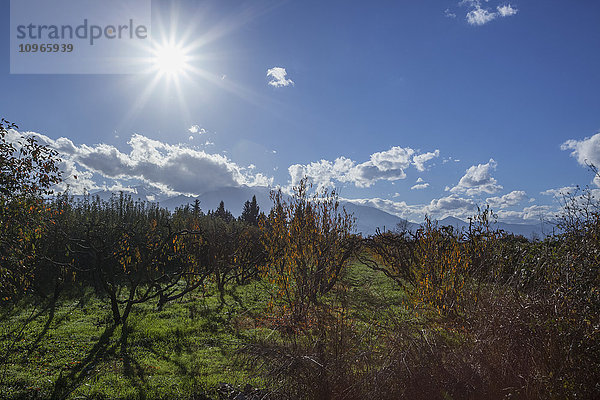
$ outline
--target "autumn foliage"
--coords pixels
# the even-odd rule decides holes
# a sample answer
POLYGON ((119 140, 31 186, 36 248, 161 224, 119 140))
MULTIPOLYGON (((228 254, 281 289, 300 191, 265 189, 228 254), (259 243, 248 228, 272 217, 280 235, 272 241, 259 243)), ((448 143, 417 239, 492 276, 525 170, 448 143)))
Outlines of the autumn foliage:
MULTIPOLYGON (((238 332, 241 363, 260 376, 271 399, 393 399, 600 398, 600 206, 589 189, 566 195, 555 234, 539 240, 517 237, 494 228, 494 213, 486 207, 471 218, 469 229, 457 230, 428 219, 416 230, 380 231, 366 238, 353 233, 354 220, 340 205, 335 191, 313 190, 305 179, 288 195, 280 191, 272 192, 273 207, 266 215, 260 212, 256 199, 246 201, 242 215, 236 219, 222 201, 217 210, 204 212, 198 202, 170 211, 155 204, 136 200, 123 193, 106 200, 87 195, 77 200, 65 193, 50 197, 53 185, 60 181, 58 154, 30 138, 20 136, 4 119, 0 124, 0 295, 7 310, 27 300, 50 309, 60 297, 70 298, 93 292, 104 304, 111 329, 119 326, 123 335, 121 354, 127 354, 127 321, 140 303, 151 303, 161 312, 171 303, 212 289, 218 297, 218 309, 229 309, 228 298, 236 298, 236 289, 252 286, 257 298, 269 298, 267 306, 244 309, 244 317, 257 329, 251 333, 238 332)), ((0 362, 6 369, 12 347, 8 345, 0 362)))
POLYGON ((304 179, 294 190, 294 194, 289 200, 285 200, 281 190, 272 194, 274 205, 270 213, 261 226, 263 244, 267 252, 267 261, 263 268, 263 273, 277 288, 276 298, 284 301, 285 305, 291 314, 292 324, 304 322, 310 310, 321 305, 321 297, 333 289, 344 269, 350 261, 357 242, 351 234, 353 219, 340 207, 336 194, 325 191, 309 196, 307 183, 304 179))
POLYGON ((0 299, 6 301, 20 297, 31 289, 33 273, 32 268, 33 261, 36 256, 36 245, 51 221, 51 217, 42 197, 51 194, 51 187, 61 180, 56 152, 40 144, 32 136, 24 137, 16 133, 16 125, 2 119, 0 123, 0 299))

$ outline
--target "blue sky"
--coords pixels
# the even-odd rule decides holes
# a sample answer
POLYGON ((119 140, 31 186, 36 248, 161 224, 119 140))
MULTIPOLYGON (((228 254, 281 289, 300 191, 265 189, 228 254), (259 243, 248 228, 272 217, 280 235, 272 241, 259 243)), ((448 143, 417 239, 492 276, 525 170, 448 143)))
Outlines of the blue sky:
POLYGON ((555 190, 576 185, 595 185, 584 162, 600 162, 600 64, 600 4, 596 1, 391 1, 369 2, 335 1, 240 2, 232 1, 154 1, 152 28, 155 39, 170 31, 188 52, 187 73, 156 79, 156 73, 124 75, 9 75, 9 1, 3 0, 0 21, 5 29, 0 41, 4 62, 0 64, 1 115, 63 152, 65 176, 73 191, 132 186, 142 182, 172 193, 196 193, 234 185, 290 185, 307 174, 317 186, 338 187, 342 196, 417 221, 426 213, 437 217, 470 215, 475 205, 491 204, 502 220, 529 223, 556 211, 555 190), (154 81, 154 89, 145 90, 154 81))

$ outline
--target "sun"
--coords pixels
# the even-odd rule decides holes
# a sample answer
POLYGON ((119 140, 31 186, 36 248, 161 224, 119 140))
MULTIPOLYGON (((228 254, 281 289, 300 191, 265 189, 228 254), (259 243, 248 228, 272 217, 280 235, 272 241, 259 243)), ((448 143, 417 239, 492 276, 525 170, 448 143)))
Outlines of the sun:
POLYGON ((153 51, 153 55, 152 60, 153 68, 159 75, 171 78, 177 77, 189 70, 190 66, 189 64, 190 56, 183 46, 172 42, 168 42, 160 45, 157 45, 153 51))

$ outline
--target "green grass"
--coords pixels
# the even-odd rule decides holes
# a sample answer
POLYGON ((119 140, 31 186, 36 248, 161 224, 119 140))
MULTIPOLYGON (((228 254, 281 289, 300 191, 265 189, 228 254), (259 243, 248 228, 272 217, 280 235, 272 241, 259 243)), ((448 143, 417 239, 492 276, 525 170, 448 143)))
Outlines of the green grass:
MULTIPOLYGON (((22 304, 10 313, 5 311, 0 328, 0 358, 9 357, 0 367, 0 398, 108 398, 112 399, 177 398, 200 398, 201 393, 215 397, 214 389, 222 382, 242 386, 249 384, 260 388, 263 381, 237 362, 236 350, 251 338, 269 335, 271 331, 256 324, 255 318, 265 314, 269 295, 268 286, 263 282, 255 282, 236 288, 226 299, 226 305, 222 306, 213 288, 186 296, 182 301, 167 304, 162 311, 157 311, 154 302, 137 305, 128 319, 125 332, 122 325, 114 327, 111 320, 109 304, 90 293, 59 301, 54 312, 35 310, 32 305, 22 304), (32 319, 19 334, 20 329, 33 314, 32 319)), ((403 294, 388 278, 361 265, 354 265, 342 279, 348 290, 349 305, 356 319, 372 322, 374 315, 382 316, 401 302, 403 294)))

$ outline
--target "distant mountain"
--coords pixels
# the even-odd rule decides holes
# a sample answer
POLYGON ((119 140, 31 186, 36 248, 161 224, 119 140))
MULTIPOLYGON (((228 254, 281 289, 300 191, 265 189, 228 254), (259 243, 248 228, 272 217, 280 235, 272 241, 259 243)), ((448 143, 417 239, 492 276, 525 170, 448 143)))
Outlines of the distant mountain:
POLYGON ((203 211, 214 210, 219 206, 220 201, 224 201, 225 208, 229 210, 235 216, 241 215, 244 203, 256 196, 257 202, 261 211, 267 213, 272 207, 272 202, 270 198, 270 189, 266 187, 254 187, 242 186, 240 187, 233 187, 225 188, 203 194, 198 197, 200 201, 200 206, 203 211))
MULTIPOLYGON (((542 238, 553 233, 555 229, 555 225, 550 222, 541 222, 538 224, 519 224, 500 222, 492 224, 492 228, 503 230, 503 231, 517 235, 521 235, 527 238, 542 238)), ((463 229, 467 230, 469 227, 469 223, 454 217, 447 217, 438 221, 439 225, 444 226, 452 226, 460 230, 463 229)))
MULTIPOLYGON (((129 195, 135 200, 140 200, 147 201, 158 202, 162 203, 162 200, 170 198, 166 195, 161 193, 157 190, 152 189, 142 185, 141 185, 128 189, 130 190, 123 191, 124 194, 129 195)), ((94 197, 98 196, 102 200, 107 201, 114 195, 119 195, 120 191, 118 190, 113 191, 105 190, 90 193, 90 195, 94 197)), ((77 195, 73 197, 78 200, 85 196, 77 195)))
POLYGON ((356 231, 364 236, 370 235, 375 233, 377 229, 384 230, 392 231, 403 228, 413 231, 418 228, 418 224, 412 223, 374 207, 364 205, 360 205, 345 201, 339 203, 345 208, 347 212, 352 214, 356 219, 356 231))
MULTIPOLYGON (((200 202, 201 209, 205 212, 216 209, 219 205, 220 201, 224 201, 225 207, 235 216, 240 216, 245 202, 255 196, 260 209, 266 213, 271 209, 270 189, 266 187, 255 187, 241 186, 225 188, 205 193, 197 197, 200 202)), ((355 204, 348 201, 341 201, 340 204, 356 218, 355 231, 365 236, 374 234, 378 230, 393 230, 405 228, 414 232, 421 225, 410 222, 372 206, 355 204)), ((127 192, 135 199, 158 202, 162 206, 171 210, 185 205, 194 203, 196 197, 180 195, 169 197, 154 190, 143 186, 133 187, 133 192, 127 192)), ((514 234, 532 238, 536 237, 541 238, 553 232, 553 224, 547 222, 538 224, 514 224, 498 222, 495 227, 514 234)), ((447 217, 438 221, 441 226, 452 226, 460 230, 469 228, 469 223, 454 217, 447 217)), ((101 191, 92 194, 93 196, 97 195, 104 200, 108 200, 114 193, 107 191, 101 191)))

